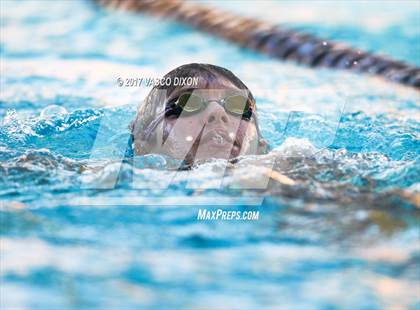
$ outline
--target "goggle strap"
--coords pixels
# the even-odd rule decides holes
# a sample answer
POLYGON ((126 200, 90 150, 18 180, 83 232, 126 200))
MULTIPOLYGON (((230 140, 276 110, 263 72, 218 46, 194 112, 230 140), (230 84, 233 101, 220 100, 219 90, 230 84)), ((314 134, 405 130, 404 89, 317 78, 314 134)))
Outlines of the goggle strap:
POLYGON ((142 140, 147 141, 150 137, 152 133, 156 128, 159 123, 163 120, 167 111, 168 110, 163 110, 165 111, 160 112, 156 118, 148 125, 144 132, 142 136, 142 140))

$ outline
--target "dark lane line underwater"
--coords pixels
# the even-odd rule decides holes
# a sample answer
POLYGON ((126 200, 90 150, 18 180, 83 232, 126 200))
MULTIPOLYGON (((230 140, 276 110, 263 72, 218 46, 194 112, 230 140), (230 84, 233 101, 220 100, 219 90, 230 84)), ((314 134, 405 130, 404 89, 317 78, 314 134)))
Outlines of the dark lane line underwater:
MULTIPOLYGON (((420 236, 420 149, 419 90, 378 78, 325 68, 311 68, 277 60, 240 47, 186 25, 149 16, 99 7, 94 1, 0 1, 1 34, 0 115, 0 309, 403 309, 418 309, 420 302, 419 282, 420 236), (185 83, 189 74, 197 78, 196 86, 157 85, 166 77, 182 77, 185 83)), ((419 67, 420 5, 417 1, 358 2, 274 1, 207 1, 200 4, 296 29, 419 67)))
POLYGON ((244 47, 256 50, 273 57, 285 60, 290 60, 313 67, 324 67, 351 70, 358 73, 365 72, 383 77, 390 81, 404 84, 420 89, 420 68, 406 63, 347 46, 342 43, 331 42, 311 34, 274 25, 248 16, 244 17, 230 12, 195 3, 177 0, 139 1, 111 0, 95 0, 97 4, 114 9, 120 9, 132 12, 146 13, 162 17, 164 19, 172 19, 234 42, 244 47))

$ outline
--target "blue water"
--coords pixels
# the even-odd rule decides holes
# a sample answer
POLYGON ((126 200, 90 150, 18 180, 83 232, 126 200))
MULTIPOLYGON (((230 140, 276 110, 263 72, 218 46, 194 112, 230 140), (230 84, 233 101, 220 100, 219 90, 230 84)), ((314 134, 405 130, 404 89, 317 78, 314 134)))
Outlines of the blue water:
MULTIPOLYGON (((210 308, 229 309, 419 309, 419 219, 420 131, 418 91, 369 77, 325 70, 314 70, 269 59, 181 25, 148 17, 97 9, 90 1, 1 1, 0 160, 1 249, 0 272, 0 308, 65 309, 210 308), (214 185, 224 161, 214 161, 183 172, 164 190, 149 187, 166 181, 178 163, 159 155, 136 157, 134 167, 128 162, 119 167, 114 160, 124 149, 129 125, 138 105, 151 88, 145 87, 119 87, 116 78, 159 77, 176 66, 191 62, 213 63, 230 69, 248 85, 257 99, 261 131, 273 149, 269 155, 244 157, 238 162, 240 183, 262 178, 265 162, 272 162, 274 170, 294 181, 291 185, 274 178, 262 189, 237 189, 214 185), (197 221, 197 213, 199 208, 261 212, 257 221, 197 221), (105 183, 118 169, 119 179, 115 189, 97 189, 96 185, 105 183), (142 186, 133 186, 133 178, 142 186)), ((272 21, 276 16, 288 25, 419 65, 420 5, 414 1, 361 4, 327 2, 332 13, 324 16, 326 6, 316 2, 263 2, 258 9, 247 2, 216 3, 216 5, 272 21)))

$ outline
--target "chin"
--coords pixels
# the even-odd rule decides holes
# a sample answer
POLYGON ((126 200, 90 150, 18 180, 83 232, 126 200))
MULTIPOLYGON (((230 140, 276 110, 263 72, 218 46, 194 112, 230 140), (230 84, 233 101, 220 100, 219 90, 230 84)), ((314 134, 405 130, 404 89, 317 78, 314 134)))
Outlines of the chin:
POLYGON ((182 152, 179 154, 176 152, 165 152, 171 157, 183 160, 188 163, 192 164, 213 159, 224 159, 228 160, 236 158, 242 154, 242 148, 239 144, 235 143, 236 144, 229 143, 225 145, 215 145, 210 142, 205 143, 198 143, 192 147, 185 157, 180 154, 184 154, 182 152))
POLYGON ((240 155, 240 151, 241 150, 236 147, 232 148, 224 149, 212 149, 204 151, 197 153, 194 159, 196 161, 214 159, 232 159, 237 157, 240 155))

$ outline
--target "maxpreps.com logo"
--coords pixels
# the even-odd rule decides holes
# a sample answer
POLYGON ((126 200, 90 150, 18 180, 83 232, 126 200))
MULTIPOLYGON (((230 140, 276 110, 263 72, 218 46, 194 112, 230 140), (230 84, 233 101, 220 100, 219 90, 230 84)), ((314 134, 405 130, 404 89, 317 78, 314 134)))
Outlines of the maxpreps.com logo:
POLYGON ((215 210, 199 209, 198 212, 197 216, 197 220, 258 220, 259 218, 259 211, 231 211, 233 210, 227 211, 220 209, 215 210))

